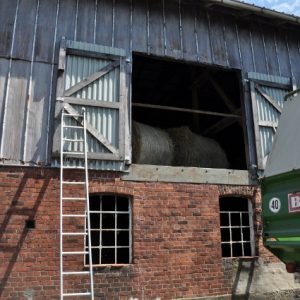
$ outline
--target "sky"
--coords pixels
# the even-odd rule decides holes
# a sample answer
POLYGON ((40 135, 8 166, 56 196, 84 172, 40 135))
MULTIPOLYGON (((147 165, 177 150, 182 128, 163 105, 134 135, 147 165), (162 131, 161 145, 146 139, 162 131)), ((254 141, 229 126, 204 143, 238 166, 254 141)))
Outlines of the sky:
POLYGON ((272 9, 289 14, 294 14, 292 15, 300 16, 300 0, 243 0, 241 1, 257 5, 263 7, 271 8, 272 9))

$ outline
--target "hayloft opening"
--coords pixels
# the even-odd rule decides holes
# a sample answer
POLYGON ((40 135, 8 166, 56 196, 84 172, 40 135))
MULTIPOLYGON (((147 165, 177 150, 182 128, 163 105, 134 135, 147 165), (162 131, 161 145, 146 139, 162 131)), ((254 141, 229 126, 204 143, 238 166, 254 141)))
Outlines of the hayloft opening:
POLYGON ((222 69, 214 67, 162 60, 147 56, 133 55, 132 94, 133 144, 133 163, 184 166, 220 168, 246 169, 246 163, 243 127, 240 82, 240 73, 235 70, 222 69))

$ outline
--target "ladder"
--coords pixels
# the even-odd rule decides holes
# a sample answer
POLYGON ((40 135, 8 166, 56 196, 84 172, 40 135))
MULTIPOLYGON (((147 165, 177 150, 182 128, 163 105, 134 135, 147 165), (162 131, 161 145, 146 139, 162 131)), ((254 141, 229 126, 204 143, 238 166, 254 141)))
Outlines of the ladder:
POLYGON ((82 114, 78 114, 73 112, 70 113, 64 106, 61 116, 61 127, 60 178, 60 300, 67 298, 87 297, 94 300, 93 276, 90 227, 89 208, 89 193, 88 174, 87 151, 86 116, 85 109, 82 109, 82 114), (76 270, 66 270, 67 257, 75 258, 73 257, 83 256, 83 262, 86 254, 89 254, 89 266, 88 271, 76 270), (86 291, 80 292, 75 290, 76 283, 67 287, 68 279, 73 280, 70 275, 80 279, 82 275, 84 279, 89 280, 89 285, 86 291), (64 177, 64 172, 71 169, 83 169, 83 181, 66 181, 64 177), (68 237, 82 239, 82 251, 73 251, 65 250, 65 245, 68 237), (84 223, 84 232, 69 232, 64 224, 66 221, 71 221, 84 223), (82 211, 76 211, 76 214, 66 212, 67 203, 72 201, 81 201, 82 206, 82 211), (66 188, 72 188, 76 187, 81 190, 84 196, 76 197, 67 195, 66 188), (84 160, 83 165, 76 166, 68 164, 68 156, 80 158, 84 160), (86 239, 89 241, 86 250, 86 239), (74 120, 78 121, 74 125, 74 120))

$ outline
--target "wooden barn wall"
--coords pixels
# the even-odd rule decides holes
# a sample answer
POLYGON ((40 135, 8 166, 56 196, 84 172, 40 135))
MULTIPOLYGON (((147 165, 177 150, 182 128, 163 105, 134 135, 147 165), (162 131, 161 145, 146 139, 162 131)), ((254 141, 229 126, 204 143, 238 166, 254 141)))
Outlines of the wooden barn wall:
POLYGON ((300 84, 300 73, 299 34, 274 27, 263 25, 207 10, 202 7, 171 0, 154 1, 150 0, 0 0, 0 38, 0 135, 1 139, 0 158, 5 162, 42 164, 49 163, 52 135, 53 113, 58 45, 63 35, 68 39, 127 49, 128 55, 133 51, 183 60, 240 69, 246 72, 251 71, 274 75, 291 76, 300 84))

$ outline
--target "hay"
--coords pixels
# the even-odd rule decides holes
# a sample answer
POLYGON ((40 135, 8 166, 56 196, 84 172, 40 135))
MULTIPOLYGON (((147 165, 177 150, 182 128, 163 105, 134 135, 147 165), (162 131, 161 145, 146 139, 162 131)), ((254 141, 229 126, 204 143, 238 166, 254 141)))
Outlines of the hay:
POLYGON ((168 133, 160 129, 136 122, 133 122, 132 130, 133 134, 132 141, 132 147, 133 163, 141 164, 164 165, 171 165, 173 160, 174 152, 174 147, 171 139, 168 133))
POLYGON ((173 165, 178 166, 187 166, 213 168, 228 168, 229 164, 226 155, 224 151, 221 147, 215 140, 195 134, 187 127, 182 127, 178 128, 174 128, 166 130, 171 136, 174 146, 174 156, 173 165))

